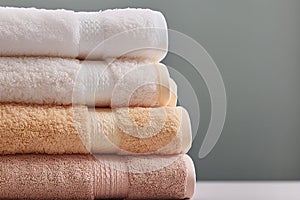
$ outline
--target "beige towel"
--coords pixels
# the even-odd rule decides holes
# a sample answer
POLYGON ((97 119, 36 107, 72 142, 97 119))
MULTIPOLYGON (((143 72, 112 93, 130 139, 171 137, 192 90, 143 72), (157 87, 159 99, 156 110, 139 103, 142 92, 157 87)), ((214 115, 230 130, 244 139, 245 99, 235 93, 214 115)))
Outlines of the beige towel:
POLYGON ((189 157, 185 155, 162 157, 151 156, 141 157, 113 156, 98 156, 94 157, 90 155, 32 155, 0 156, 0 199, 83 199, 106 198, 153 199, 179 199, 190 198, 193 196, 195 184, 195 175, 193 163, 189 157))
POLYGON ((132 108, 104 109, 89 110, 84 106, 61 106, 39 105, 13 104, 0 104, 0 154, 33 153, 59 154, 72 153, 105 153, 128 154, 173 154, 186 153, 189 149, 191 145, 191 130, 189 117, 186 111, 180 107, 169 107, 147 108, 136 107, 132 108))

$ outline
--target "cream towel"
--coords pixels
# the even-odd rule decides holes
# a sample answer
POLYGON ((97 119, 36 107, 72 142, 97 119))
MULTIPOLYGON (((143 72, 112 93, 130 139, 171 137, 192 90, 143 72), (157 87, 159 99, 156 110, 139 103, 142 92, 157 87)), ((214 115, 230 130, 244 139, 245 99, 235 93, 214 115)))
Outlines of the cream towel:
POLYGON ((163 64, 158 64, 146 62, 140 62, 132 60, 115 60, 111 62, 107 61, 80 61, 76 59, 46 58, 26 57, 0 57, 0 102, 30 103, 37 104, 47 104, 64 105, 77 104, 103 107, 138 106, 149 107, 169 105, 176 106, 176 84, 170 81, 168 70, 163 64))
POLYGON ((191 130, 189 117, 186 111, 180 107, 168 107, 148 108, 136 107, 132 108, 104 109, 89 110, 84 106, 60 106, 12 104, 0 104, 0 154, 35 153, 58 154, 81 153, 91 153, 138 154, 174 154, 185 153, 191 148, 191 130))
POLYGON ((103 198, 150 199, 179 199, 190 198, 193 196, 195 184, 195 175, 194 166, 190 158, 186 155, 162 157, 150 156, 144 157, 110 156, 72 155, 18 155, 14 156, 0 156, 0 199, 88 199, 103 198))
POLYGON ((167 34, 167 25, 164 16, 159 12, 146 9, 118 9, 95 12, 78 12, 63 10, 49 10, 30 8, 20 8, 0 7, 0 56, 54 56, 76 58, 84 59, 84 58, 101 60, 107 58, 125 56, 144 59, 149 59, 157 62, 163 59, 167 52, 168 41, 167 34))

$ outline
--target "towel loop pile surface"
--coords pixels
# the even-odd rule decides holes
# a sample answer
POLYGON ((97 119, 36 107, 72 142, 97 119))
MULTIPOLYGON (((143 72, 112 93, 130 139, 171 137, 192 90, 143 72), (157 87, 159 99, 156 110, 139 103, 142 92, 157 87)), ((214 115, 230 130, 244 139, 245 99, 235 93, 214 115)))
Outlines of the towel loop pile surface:
POLYGON ((167 52, 168 41, 167 26, 164 16, 159 12, 146 9, 118 9, 95 12, 78 12, 63 10, 49 10, 30 8, 16 8, 4 7, 0 9, 0 56, 46 56, 63 57, 83 59, 87 57, 94 60, 101 60, 109 58, 128 57, 142 59, 148 59, 157 62, 162 60, 165 56, 167 52))
POLYGON ((182 107, 177 106, 177 86, 170 76, 167 66, 159 62, 166 56, 168 49, 168 34, 166 21, 162 13, 148 9, 117 9, 95 12, 77 12, 65 10, 47 10, 43 9, 0 7, 0 199, 94 199, 98 198, 145 199, 184 199, 193 197, 195 182, 195 170, 191 158, 186 154, 191 147, 192 141, 190 120, 187 111, 182 107))

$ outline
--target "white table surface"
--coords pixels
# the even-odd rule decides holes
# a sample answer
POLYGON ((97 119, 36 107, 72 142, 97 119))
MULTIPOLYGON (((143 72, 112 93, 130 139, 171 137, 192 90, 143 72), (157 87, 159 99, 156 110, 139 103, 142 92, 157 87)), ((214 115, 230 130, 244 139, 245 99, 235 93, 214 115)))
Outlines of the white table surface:
POLYGON ((196 186, 195 194, 192 200, 300 200, 300 182, 220 182, 208 181, 206 182, 198 182, 196 186))

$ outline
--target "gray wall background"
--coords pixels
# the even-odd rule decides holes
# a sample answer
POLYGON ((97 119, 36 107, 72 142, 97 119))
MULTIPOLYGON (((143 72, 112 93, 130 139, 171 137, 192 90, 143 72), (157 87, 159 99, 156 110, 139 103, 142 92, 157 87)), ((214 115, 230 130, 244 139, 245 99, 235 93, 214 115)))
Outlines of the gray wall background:
MULTIPOLYGON (((173 67, 189 79, 198 96, 201 110, 201 121, 197 136, 189 153, 195 162, 198 180, 258 180, 300 179, 300 47, 300 0, 189 0, 185 1, 177 0, 100 0, 84 0, 20 1, 13 0, 8 1, 0 1, 2 6, 34 7, 43 8, 61 8, 77 10, 95 10, 111 8, 138 7, 155 9, 163 12, 168 22, 169 28, 186 34, 198 41, 210 54, 218 66, 223 77, 226 88, 228 101, 228 111, 224 129, 221 138, 209 156, 202 160, 198 159, 198 152, 209 122, 210 114, 210 105, 209 96, 205 84, 201 78, 186 61, 170 53, 163 62, 173 67)), ((194 110, 190 110, 192 117, 194 114, 194 110)), ((179 92, 183 89, 179 86, 179 92)))

